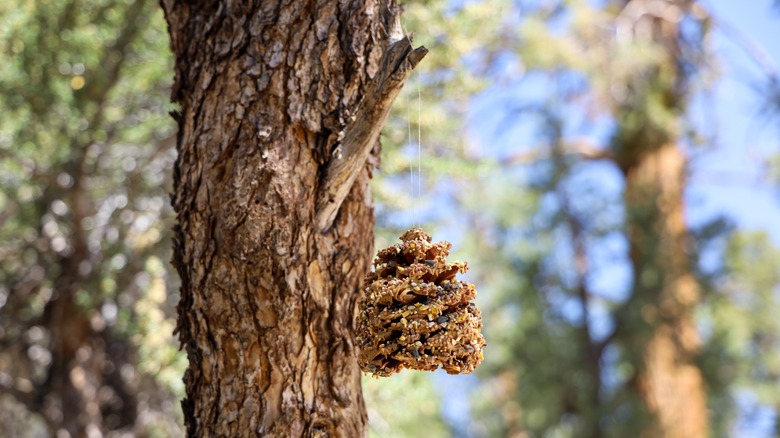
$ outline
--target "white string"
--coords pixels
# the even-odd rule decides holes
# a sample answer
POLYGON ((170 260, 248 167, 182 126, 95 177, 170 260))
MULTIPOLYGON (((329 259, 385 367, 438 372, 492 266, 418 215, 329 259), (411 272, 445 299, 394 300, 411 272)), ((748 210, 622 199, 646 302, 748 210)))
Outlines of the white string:
MULTIPOLYGON (((415 194, 413 154, 409 160, 410 188, 410 195, 412 199, 412 217, 415 226, 420 226, 420 212, 419 201, 421 197, 421 145, 422 141, 421 132, 421 94, 422 80, 421 71, 418 70, 417 110, 417 177, 417 189, 415 194)), ((406 93, 407 124, 407 137, 409 146, 411 146, 413 140, 411 126, 411 100, 410 93, 406 93)), ((404 19, 403 28, 406 29, 406 23, 404 19)), ((409 38, 407 33, 404 31, 405 38, 409 38)))
MULTIPOLYGON (((416 212, 414 188, 414 172, 413 159, 410 154, 409 163, 409 172, 410 192, 409 190, 412 206, 412 216, 413 222, 416 222, 416 212)), ((408 92, 406 93, 407 127, 407 143, 411 149, 413 139, 412 135, 411 120, 411 98, 408 92)))
MULTIPOLYGON (((418 69, 417 116, 418 139, 417 144, 418 166, 418 173, 417 196, 416 200, 419 208, 419 204, 421 197, 421 181, 422 177, 421 166, 421 150, 422 146, 421 125, 421 98, 422 78, 422 74, 420 69, 418 69)), ((418 226, 420 225, 418 221, 418 226)), ((419 216, 418 219, 419 222, 419 216)))

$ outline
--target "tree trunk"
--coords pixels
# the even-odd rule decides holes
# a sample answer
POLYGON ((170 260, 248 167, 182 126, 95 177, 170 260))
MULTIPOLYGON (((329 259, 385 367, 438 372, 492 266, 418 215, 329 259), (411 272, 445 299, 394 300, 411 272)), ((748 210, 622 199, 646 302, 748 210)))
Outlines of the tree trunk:
MULTIPOLYGON (((623 313, 618 315, 618 324, 624 328, 623 345, 635 370, 632 387, 650 421, 640 423, 641 436, 677 438, 706 437, 709 431, 706 392, 703 376, 695 361, 700 342, 693 319, 693 311, 699 300, 698 284, 691 270, 688 255, 688 236, 684 217, 685 157, 679 146, 682 129, 678 121, 688 102, 692 69, 681 60, 683 54, 700 50, 700 42, 688 35, 683 38, 680 16, 657 13, 659 3, 653 0, 628 0, 616 21, 616 31, 623 38, 631 37, 635 42, 655 46, 659 55, 651 66, 633 73, 628 84, 629 96, 618 107, 618 118, 621 124, 615 139, 615 157, 626 178, 625 201, 630 255, 634 270, 633 293, 623 313)), ((665 9, 688 16, 692 30, 701 19, 690 0, 665 0, 665 9)))
POLYGON ((358 289, 373 254, 373 209, 368 183, 378 144, 378 134, 392 102, 414 66, 423 55, 400 36, 399 12, 394 2, 366 1, 267 1, 250 3, 209 1, 194 5, 184 1, 162 0, 177 66, 172 99, 180 104, 178 149, 172 202, 178 217, 173 259, 182 281, 178 331, 190 361, 185 378, 187 397, 182 406, 189 436, 365 436, 367 423, 352 333, 358 289))
POLYGON ((698 286, 689 268, 686 245, 687 237, 683 208, 685 159, 681 150, 673 144, 667 144, 656 150, 648 153, 627 171, 626 203, 628 207, 631 256, 635 271, 635 314, 645 323, 648 331, 638 337, 636 357, 638 372, 636 381, 638 393, 647 411, 653 418, 652 425, 644 430, 647 436, 690 438, 707 436, 708 426, 706 394, 702 374, 694 362, 700 343, 693 319, 692 311, 699 300, 698 286))

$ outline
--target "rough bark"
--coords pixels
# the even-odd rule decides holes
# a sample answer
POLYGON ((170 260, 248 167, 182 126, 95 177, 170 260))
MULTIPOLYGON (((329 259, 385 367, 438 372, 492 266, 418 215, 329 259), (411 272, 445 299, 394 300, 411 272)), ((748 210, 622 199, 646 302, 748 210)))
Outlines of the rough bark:
POLYGON ((382 112, 384 108, 364 104, 373 91, 382 89, 384 81, 402 71, 398 90, 421 55, 405 48, 393 66, 388 48, 403 43, 396 28, 399 12, 394 2, 366 1, 265 1, 252 4, 213 1, 194 4, 182 1, 162 0, 177 66, 173 100, 180 103, 178 153, 172 202, 178 217, 173 259, 182 281, 178 331, 191 363, 185 376, 187 399, 182 403, 189 436, 360 436, 366 434, 366 418, 352 333, 359 282, 368 270, 373 250, 373 209, 368 183, 372 167, 366 160, 385 117, 366 117, 366 112, 382 112), (353 149, 343 148, 344 139, 360 130, 370 132, 356 141, 363 156, 353 157, 353 149), (334 204, 333 215, 317 224, 318 205, 334 204), (335 161, 354 161, 353 169, 334 171, 335 161), (323 202, 319 196, 344 192, 323 202))

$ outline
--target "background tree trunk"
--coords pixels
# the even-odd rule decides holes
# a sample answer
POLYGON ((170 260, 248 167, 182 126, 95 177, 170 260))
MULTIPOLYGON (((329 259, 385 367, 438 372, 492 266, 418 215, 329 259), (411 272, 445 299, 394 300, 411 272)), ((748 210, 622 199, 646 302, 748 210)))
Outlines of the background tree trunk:
POLYGON ((688 238, 683 213, 684 167, 686 162, 681 150, 673 144, 668 144, 646 155, 627 172, 626 204, 629 208, 629 238, 636 279, 635 290, 638 299, 634 305, 635 315, 648 325, 649 332, 639 334, 638 350, 635 356, 638 370, 636 387, 646 409, 654 418, 648 436, 679 437, 705 437, 708 433, 707 403, 703 377, 694 360, 701 344, 693 319, 692 311, 699 300, 698 284, 690 271, 686 247, 688 238))
MULTIPOLYGON (((366 416, 352 337, 353 319, 359 286, 373 255, 373 208, 368 183, 372 166, 365 163, 384 119, 363 116, 376 109, 359 105, 386 74, 381 70, 399 13, 394 2, 364 1, 265 1, 252 4, 212 1, 194 5, 184 1, 162 0, 177 64, 173 100, 180 103, 178 153, 172 202, 178 217, 173 259, 182 280, 178 330, 191 362, 185 377, 187 399, 182 403, 189 436, 303 436, 360 436, 366 434, 366 416), (343 160, 355 163, 353 171, 343 175, 348 186, 333 225, 317 226, 318 192, 324 192, 330 162, 343 160), (342 148, 343 140, 369 119, 376 134, 365 138, 359 154, 342 148)), ((341 201, 337 195, 327 201, 337 206, 341 201)))
MULTIPOLYGON (((128 336, 102 316, 101 306, 116 299, 114 291, 100 285, 106 262, 119 245, 95 245, 95 217, 103 202, 113 194, 130 192, 132 184, 127 181, 141 179, 137 172, 125 172, 122 190, 112 185, 110 158, 96 164, 96 157, 106 158, 117 129, 104 115, 122 95, 121 84, 128 59, 137 54, 140 36, 154 12, 154 5, 144 0, 126 4, 107 2, 104 6, 125 18, 120 25, 74 1, 47 4, 31 9, 12 3, 1 10, 2 20, 23 31, 14 36, 27 51, 13 55, 21 63, 8 66, 0 99, 7 120, 19 119, 23 129, 2 129, 15 145, 35 144, 35 149, 13 148, 13 153, 3 154, 2 162, 23 163, 32 149, 37 169, 21 179, 38 190, 36 195, 26 200, 13 195, 9 204, 7 180, 14 180, 14 168, 4 167, 0 195, 4 198, 0 222, 0 296, 0 403, 8 393, 30 413, 39 414, 49 436, 91 436, 132 430, 139 415, 138 393, 142 378, 122 377, 122 368, 134 370, 138 350, 128 336), (56 72, 58 59, 81 59, 81 85, 70 94, 54 91, 60 89, 54 74, 34 75, 34 71, 56 72), (76 34, 87 23, 103 32, 100 39, 81 45, 76 34), (20 245, 8 236, 23 236, 31 232, 36 238, 20 245), (53 203, 62 204, 63 215, 51 215, 53 203), (19 10, 16 22, 5 15, 6 10, 19 10), (84 129, 73 129, 73 119, 84 121, 84 129), (23 260, 16 268, 8 261, 12 259, 23 260), (8 95, 21 97, 12 103, 8 95), (99 67, 90 60, 102 59, 99 67), (64 177, 68 184, 57 183, 64 177)), ((21 437, 39 434, 37 417, 12 419, 23 425, 21 437)), ((120 273, 131 278, 140 270, 131 260, 120 273)), ((122 145, 135 158, 146 156, 130 142, 122 145)), ((133 255, 143 261, 154 252, 151 245, 133 255)), ((0 436, 17 436, 4 424, 0 424, 0 436)))
MULTIPOLYGON (((629 0, 617 20, 619 32, 630 28, 636 41, 646 39, 659 49, 658 61, 654 67, 634 76, 634 81, 628 84, 634 97, 628 99, 627 107, 619 110, 623 120, 615 142, 617 163, 624 173, 626 183, 625 196, 627 229, 634 274, 634 290, 621 324, 629 330, 630 337, 624 338, 624 346, 635 369, 634 390, 651 419, 643 428, 643 436, 662 437, 706 437, 709 431, 706 391, 701 371, 695 362, 701 344, 693 319, 693 310, 700 300, 699 286, 690 268, 688 235, 684 215, 684 198, 686 157, 680 148, 682 131, 679 120, 686 107, 690 92, 688 85, 692 71, 681 58, 689 45, 698 48, 702 41, 688 42, 678 21, 654 12, 655 2, 648 0, 629 0), (654 106, 666 115, 649 114, 654 106)), ((688 0, 667 0, 666 6, 680 13, 690 13, 693 4, 688 0)))

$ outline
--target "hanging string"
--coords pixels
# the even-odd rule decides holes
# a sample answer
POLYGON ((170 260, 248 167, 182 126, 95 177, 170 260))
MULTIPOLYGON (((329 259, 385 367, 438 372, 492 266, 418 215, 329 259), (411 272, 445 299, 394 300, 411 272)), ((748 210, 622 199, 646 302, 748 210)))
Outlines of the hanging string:
MULTIPOLYGON (((419 201, 421 197, 421 145, 422 141, 421 132, 421 89, 422 85, 421 72, 422 71, 418 70, 417 110, 417 182, 415 192, 414 167, 413 151, 410 155, 409 162, 410 194, 412 201, 412 217, 415 226, 420 226, 420 212, 419 201)), ((411 147, 413 141, 411 123, 411 98, 410 93, 406 93, 407 127, 407 144, 411 147)), ((411 40, 406 32, 406 23, 404 19, 403 23, 404 35, 411 44, 411 40)))
MULTIPOLYGON (((420 69, 418 69, 417 106, 417 126, 418 130, 417 147, 418 169, 418 173, 417 196, 416 200, 418 205, 418 210, 421 197, 421 182, 422 178, 421 163, 421 151, 422 147, 421 124, 421 99, 422 77, 422 73, 420 69)), ((417 223, 418 227, 421 224, 417 223)), ((420 220, 418 216, 418 222, 420 220)))
MULTIPOLYGON (((414 170, 413 159, 410 153, 409 164, 409 191, 412 207, 412 219, 415 224, 417 219, 416 216, 415 196, 414 185, 414 170)), ((413 138, 412 136, 411 117, 411 98, 409 93, 406 93, 406 104, 407 134, 407 143, 411 151, 413 138)))

